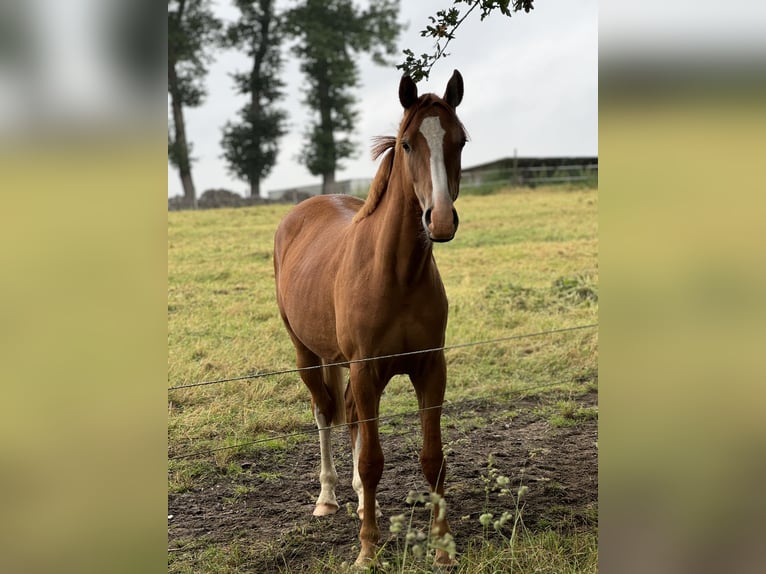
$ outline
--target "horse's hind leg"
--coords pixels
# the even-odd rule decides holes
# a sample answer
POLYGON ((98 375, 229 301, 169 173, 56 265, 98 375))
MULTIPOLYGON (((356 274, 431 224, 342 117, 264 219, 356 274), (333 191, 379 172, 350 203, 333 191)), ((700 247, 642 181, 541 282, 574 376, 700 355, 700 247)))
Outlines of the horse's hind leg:
MULTIPOLYGON (((352 486, 357 495, 358 499, 357 514, 361 521, 364 516, 364 501, 362 481, 359 472, 359 459, 361 448, 361 434, 358 428, 358 419, 350 385, 349 385, 346 391, 346 416, 349 423, 349 431, 351 443, 353 466, 353 471, 352 486)), ((382 515, 377 498, 375 499, 375 514, 379 519, 382 515)))
MULTIPOLYGON (((339 508, 335 493, 335 487, 337 483, 337 474, 333 459, 330 427, 334 419, 336 407, 323 378, 323 368, 314 368, 300 372, 301 378, 311 392, 313 412, 319 432, 320 452, 321 456, 320 479, 321 490, 313 512, 313 516, 322 516, 334 514, 339 508)), ((321 361, 317 356, 301 345, 296 344, 297 362, 299 368, 314 367, 321 367, 321 361)))

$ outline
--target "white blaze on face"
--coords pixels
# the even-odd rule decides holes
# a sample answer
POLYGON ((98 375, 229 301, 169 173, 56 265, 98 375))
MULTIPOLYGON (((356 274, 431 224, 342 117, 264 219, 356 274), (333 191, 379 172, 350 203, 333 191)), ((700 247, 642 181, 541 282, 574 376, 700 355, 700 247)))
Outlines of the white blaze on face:
POLYGON ((432 195, 434 206, 444 200, 451 201, 449 191, 443 151, 443 140, 446 132, 442 127, 438 116, 430 116, 421 121, 420 131, 426 140, 430 151, 430 164, 432 188, 432 195))

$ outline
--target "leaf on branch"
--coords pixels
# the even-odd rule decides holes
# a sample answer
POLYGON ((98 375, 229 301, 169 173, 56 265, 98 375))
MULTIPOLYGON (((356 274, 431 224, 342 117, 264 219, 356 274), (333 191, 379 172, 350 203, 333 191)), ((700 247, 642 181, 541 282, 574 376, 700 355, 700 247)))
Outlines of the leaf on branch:
POLYGON ((430 37, 436 40, 433 54, 423 54, 417 59, 409 48, 404 50, 405 60, 395 68, 402 70, 416 82, 429 77, 430 70, 439 59, 450 55, 446 51, 446 47, 456 36, 455 31, 475 8, 481 8, 480 15, 481 22, 495 10, 506 16, 510 17, 512 13, 522 10, 528 13, 533 7, 534 0, 514 0, 511 6, 511 0, 453 0, 454 7, 447 9, 438 10, 434 16, 428 16, 429 24, 419 32, 421 37, 430 37), (469 7, 461 17, 460 9, 455 6, 461 4, 465 4, 469 7))

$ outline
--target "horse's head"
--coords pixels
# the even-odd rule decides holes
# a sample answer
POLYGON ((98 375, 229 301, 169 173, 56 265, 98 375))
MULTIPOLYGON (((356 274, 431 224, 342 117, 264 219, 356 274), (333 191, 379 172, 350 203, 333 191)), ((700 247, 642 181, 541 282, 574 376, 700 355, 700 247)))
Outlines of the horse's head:
POLYGON ((400 82, 399 99, 406 112, 401 125, 396 144, 405 159, 406 173, 410 179, 422 211, 422 223, 430 240, 438 242, 450 241, 456 233, 459 219, 453 204, 458 195, 461 172, 461 153, 466 140, 466 133, 455 112, 463 97, 463 81, 459 72, 455 70, 447 86, 444 96, 440 98, 432 93, 418 97, 416 83, 408 76, 404 76, 400 82))

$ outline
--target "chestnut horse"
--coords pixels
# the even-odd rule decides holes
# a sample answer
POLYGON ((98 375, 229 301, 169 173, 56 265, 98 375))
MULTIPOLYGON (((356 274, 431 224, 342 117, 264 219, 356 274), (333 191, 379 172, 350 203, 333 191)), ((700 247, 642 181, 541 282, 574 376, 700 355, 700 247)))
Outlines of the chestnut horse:
MULTIPOLYGON (((446 366, 443 350, 369 361, 359 360, 444 346, 448 309, 446 294, 432 253, 432 242, 449 242, 457 232, 458 216, 453 204, 458 195, 461 172, 461 154, 467 135, 454 110, 463 98, 463 77, 455 69, 442 98, 430 93, 418 97, 417 88, 410 76, 402 77, 398 95, 405 112, 396 137, 379 138, 373 149, 374 159, 385 154, 365 201, 343 195, 321 195, 302 202, 281 221, 275 236, 274 261, 278 306, 295 348, 302 379, 311 392, 313 413, 319 430, 321 461, 320 477, 321 489, 313 515, 334 514, 339 507, 334 490, 338 480, 331 451, 330 426, 350 422, 354 468, 353 486, 359 498, 358 514, 362 521, 360 533, 361 549, 356 564, 367 565, 374 562, 380 535, 377 520, 380 512, 375 498, 384 463, 377 423, 381 394, 394 374, 408 374, 418 397, 423 438, 421 468, 432 490, 443 497, 445 468, 440 426, 441 406, 445 394, 446 366), (350 368, 350 382, 345 392, 341 366, 323 366, 332 363, 343 363, 350 368)), ((433 514, 432 532, 439 537, 450 533, 445 511, 438 502, 433 514)), ((452 560, 445 550, 438 550, 435 562, 449 564, 452 560)))

